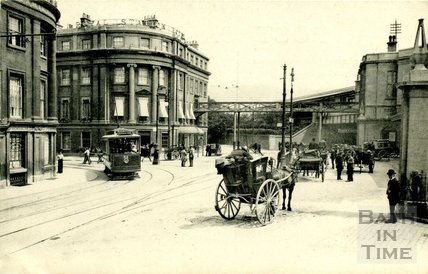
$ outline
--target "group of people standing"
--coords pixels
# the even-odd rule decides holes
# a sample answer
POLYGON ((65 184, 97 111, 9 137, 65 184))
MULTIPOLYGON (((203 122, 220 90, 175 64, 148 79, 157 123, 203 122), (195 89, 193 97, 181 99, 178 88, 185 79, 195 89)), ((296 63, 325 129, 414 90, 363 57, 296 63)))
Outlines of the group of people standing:
POLYGON ((193 167, 194 156, 195 154, 195 150, 194 146, 190 146, 187 150, 184 146, 180 148, 180 155, 181 163, 181 167, 186 167, 187 160, 188 162, 189 160, 189 167, 193 167))
POLYGON ((341 176, 344 168, 346 165, 347 182, 352 182, 353 180, 354 167, 356 155, 355 151, 351 149, 346 151, 346 152, 341 148, 335 149, 334 147, 330 152, 330 157, 333 169, 334 169, 336 165, 337 175, 337 180, 342 180, 341 176))

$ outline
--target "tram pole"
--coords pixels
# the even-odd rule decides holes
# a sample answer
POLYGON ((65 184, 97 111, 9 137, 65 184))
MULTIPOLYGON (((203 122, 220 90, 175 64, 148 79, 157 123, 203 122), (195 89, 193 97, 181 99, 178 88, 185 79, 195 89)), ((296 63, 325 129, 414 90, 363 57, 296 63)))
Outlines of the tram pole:
POLYGON ((294 123, 293 116, 293 91, 294 75, 294 68, 292 68, 290 76, 291 76, 291 82, 290 99, 290 116, 289 120, 290 128, 290 133, 289 137, 290 141, 290 152, 292 149, 292 145, 293 127, 293 121, 294 123))
POLYGON ((282 116, 282 127, 281 146, 281 158, 285 157, 285 127, 286 125, 285 120, 286 112, 285 108, 286 96, 286 71, 287 67, 285 63, 283 66, 283 89, 282 116))

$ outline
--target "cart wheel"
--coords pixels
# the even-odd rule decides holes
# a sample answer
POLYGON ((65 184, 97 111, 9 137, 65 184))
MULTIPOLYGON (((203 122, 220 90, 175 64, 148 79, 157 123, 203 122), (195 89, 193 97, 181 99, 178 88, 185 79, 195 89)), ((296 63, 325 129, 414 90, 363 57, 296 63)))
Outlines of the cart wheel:
POLYGON ((274 180, 270 179, 264 182, 260 187, 257 194, 255 207, 255 211, 258 221, 263 225, 265 225, 272 222, 278 209, 279 201, 279 185, 274 180))
POLYGON ((217 188, 215 200, 216 204, 215 205, 216 212, 217 210, 220 215, 220 216, 227 220, 230 220, 234 218, 238 213, 240 209, 241 203, 239 197, 231 196, 227 189, 226 185, 223 180, 221 180, 217 188))

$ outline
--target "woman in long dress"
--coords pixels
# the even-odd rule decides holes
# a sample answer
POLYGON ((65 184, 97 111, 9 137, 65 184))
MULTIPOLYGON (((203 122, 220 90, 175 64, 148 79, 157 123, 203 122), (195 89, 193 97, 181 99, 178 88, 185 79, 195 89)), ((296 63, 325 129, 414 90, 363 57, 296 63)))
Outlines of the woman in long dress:
POLYGON ((64 150, 60 149, 58 155, 57 154, 58 168, 58 173, 62 173, 63 171, 63 160, 64 154, 63 156, 63 151, 64 150))

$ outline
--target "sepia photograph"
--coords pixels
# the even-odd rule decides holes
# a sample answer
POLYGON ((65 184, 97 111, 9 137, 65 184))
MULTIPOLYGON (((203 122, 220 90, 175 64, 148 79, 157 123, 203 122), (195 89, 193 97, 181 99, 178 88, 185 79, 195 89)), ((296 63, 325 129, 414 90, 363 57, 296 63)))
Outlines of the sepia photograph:
POLYGON ((0 0, 0 273, 13 274, 330 274, 428 274, 428 129, 428 52, 427 39, 428 1, 381 0, 47 0, 0 0))

